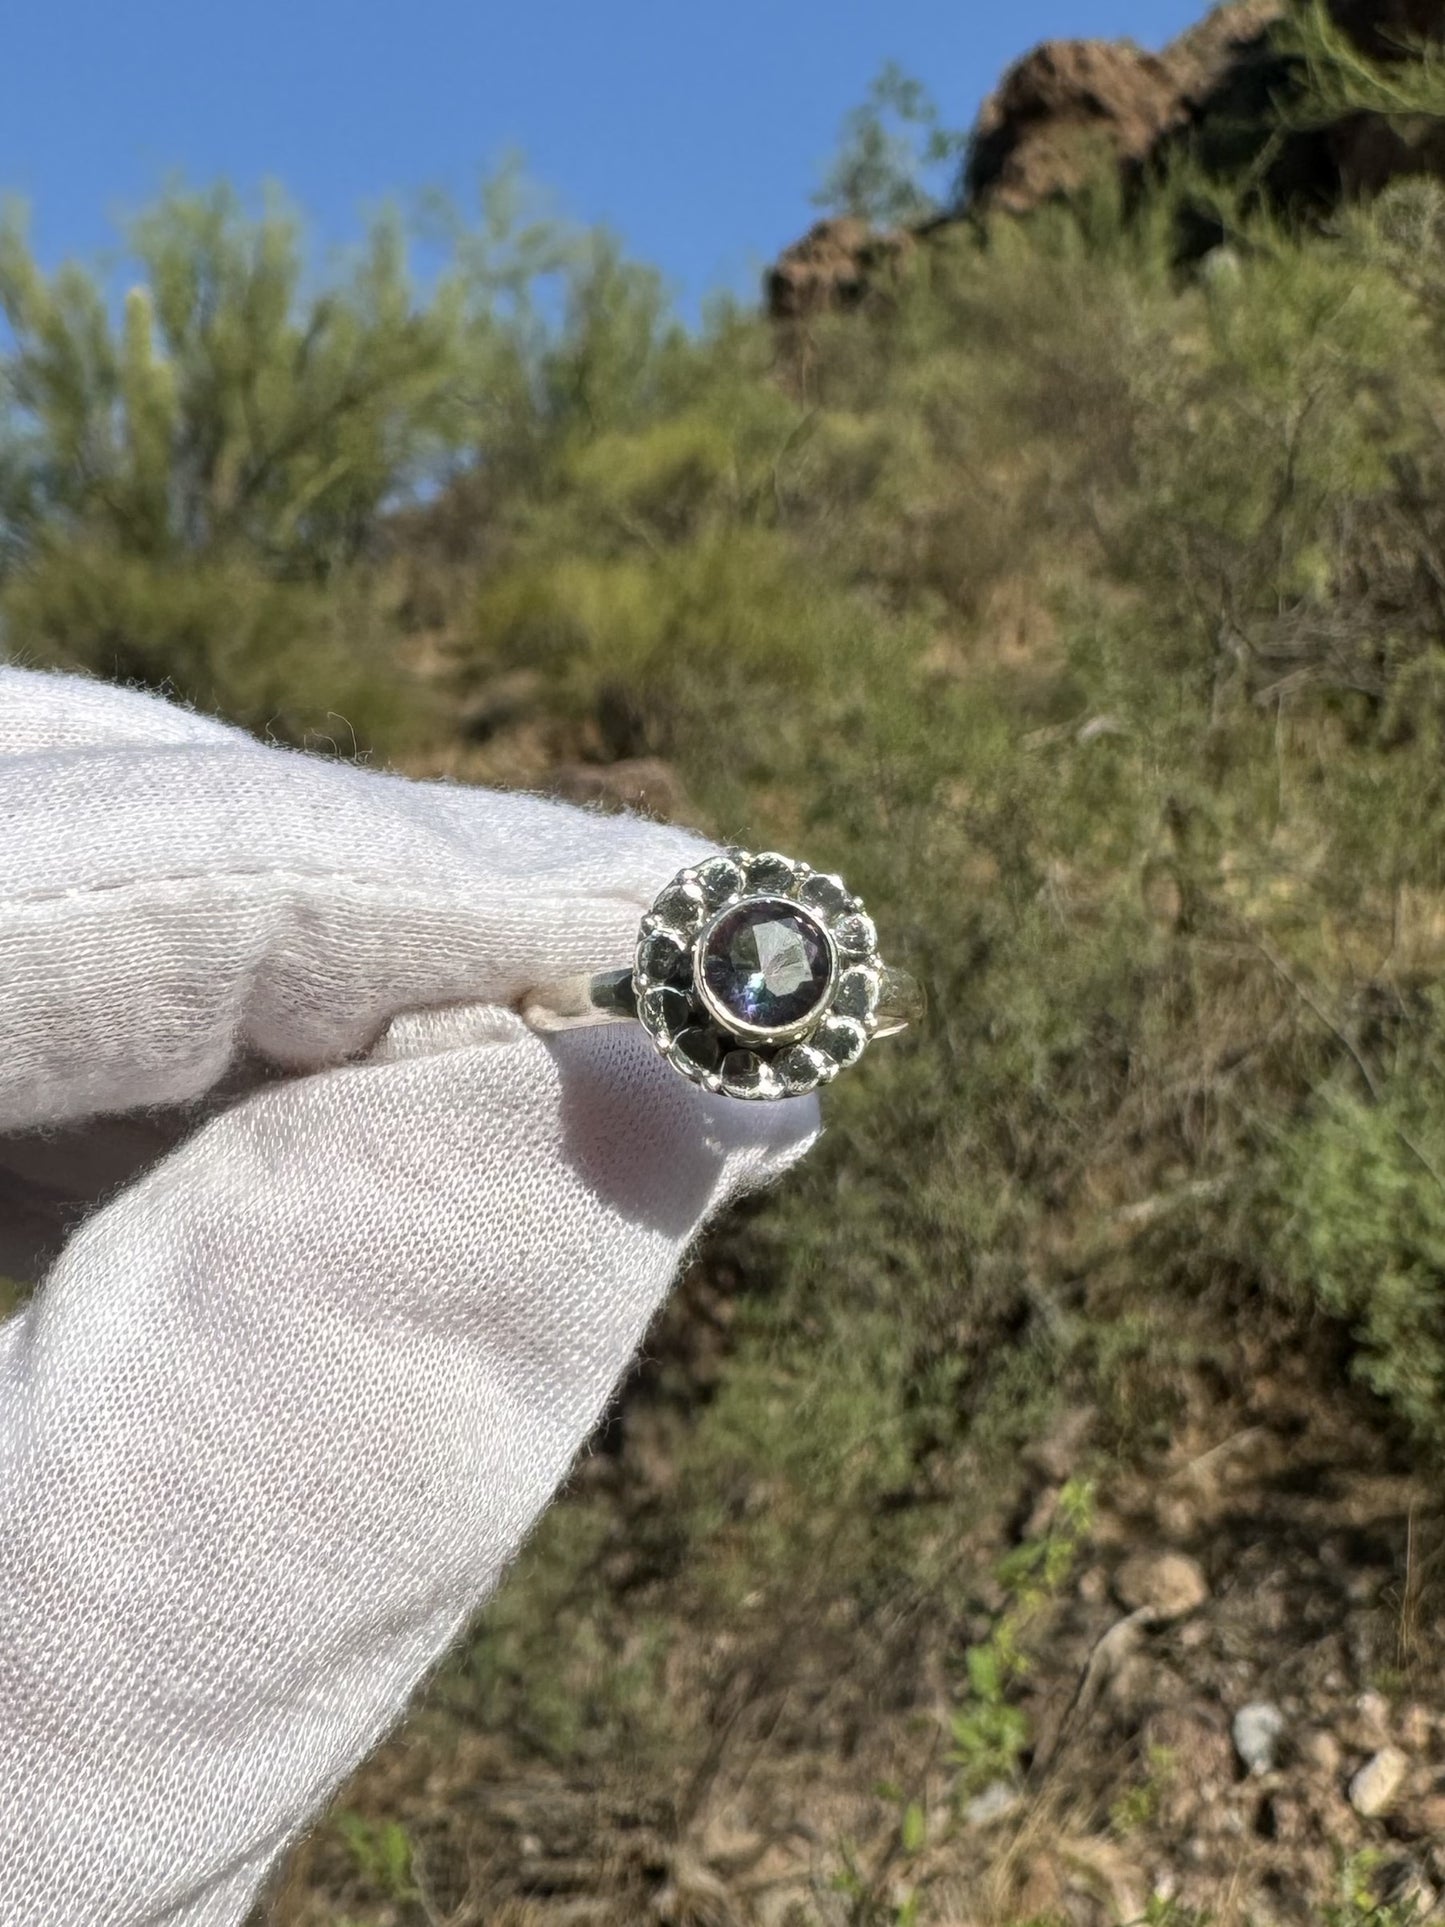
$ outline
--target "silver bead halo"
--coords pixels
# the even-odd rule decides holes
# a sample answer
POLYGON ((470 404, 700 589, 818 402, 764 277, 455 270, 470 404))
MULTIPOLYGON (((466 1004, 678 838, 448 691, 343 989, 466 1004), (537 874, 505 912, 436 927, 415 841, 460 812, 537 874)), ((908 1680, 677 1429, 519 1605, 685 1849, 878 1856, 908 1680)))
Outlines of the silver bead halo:
POLYGON ((755 853, 734 847, 679 872, 659 894, 642 923, 632 972, 637 1014, 661 1055, 683 1076, 709 1090, 744 1099, 775 1099, 812 1092, 860 1057, 878 1026, 877 1011, 884 973, 874 927, 861 902, 838 877, 771 851, 755 853), (772 1027, 747 1023, 721 1006, 709 990, 702 970, 709 936, 728 913, 754 902, 774 901, 815 926, 827 948, 828 980, 816 1006, 791 1025, 772 1027))

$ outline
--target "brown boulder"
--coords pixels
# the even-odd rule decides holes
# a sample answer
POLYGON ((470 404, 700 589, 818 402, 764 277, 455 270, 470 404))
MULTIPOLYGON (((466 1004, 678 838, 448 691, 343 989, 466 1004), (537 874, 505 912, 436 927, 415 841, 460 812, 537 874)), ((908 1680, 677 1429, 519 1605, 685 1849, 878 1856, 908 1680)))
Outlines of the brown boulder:
POLYGON ((796 243, 783 252, 766 277, 765 298, 769 314, 776 320, 798 320, 826 311, 852 308, 896 270, 915 244, 912 236, 904 231, 878 231, 854 216, 820 220, 796 243))
MULTIPOLYGON (((1179 135, 1198 132, 1207 161, 1246 164, 1262 154, 1276 99, 1291 84, 1291 61, 1271 45, 1270 29, 1287 12, 1285 0, 1233 0, 1215 9, 1156 56, 1128 42, 1058 41, 1045 43, 1015 63, 979 113, 965 175, 963 199, 968 211, 1023 213, 1054 197, 1071 194, 1110 162, 1128 178, 1135 176, 1179 135)), ((1356 115, 1324 129, 1298 129, 1276 143, 1267 174, 1280 196, 1329 203, 1358 194, 1372 194, 1401 174, 1445 174, 1445 141, 1437 123, 1415 127, 1390 123, 1376 115, 1356 115)), ((1398 58, 1410 44, 1445 38, 1445 0, 1331 0, 1331 12, 1342 31, 1373 59, 1398 58)))
POLYGON ((1221 82, 1241 60, 1258 56, 1269 30, 1286 12, 1285 0, 1227 0, 1226 4, 1215 6, 1205 17, 1172 41, 1162 56, 1175 77, 1182 97, 1196 108, 1211 99, 1221 82))
POLYGON ((1075 193, 1108 161, 1140 164, 1154 151, 1162 136, 1180 123, 1184 110, 1174 75, 1165 60, 1126 43, 1076 40, 1045 42, 1015 64, 985 102, 975 128, 965 183, 968 204, 981 211, 1025 212, 1054 197, 1075 193))
POLYGON ((1235 90, 1239 65, 1261 58, 1268 28, 1284 11, 1283 0, 1240 0, 1215 10, 1158 55, 1146 52, 1130 41, 1049 41, 1018 60, 982 107, 974 132, 964 182, 964 199, 970 210, 1024 213, 1050 199, 1075 192, 1110 163, 1130 173, 1145 167, 1167 139, 1192 123, 1224 89, 1235 90))

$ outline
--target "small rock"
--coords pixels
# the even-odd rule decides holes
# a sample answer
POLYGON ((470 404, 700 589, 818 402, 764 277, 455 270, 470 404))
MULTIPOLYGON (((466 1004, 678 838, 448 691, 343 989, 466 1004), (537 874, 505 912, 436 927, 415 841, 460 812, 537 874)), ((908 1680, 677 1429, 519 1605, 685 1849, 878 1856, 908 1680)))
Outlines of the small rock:
POLYGON ((1422 1921, 1432 1916, 1439 1897, 1419 1863, 1407 1855, 1391 1858, 1378 1867, 1374 1876, 1382 1898, 1386 1901, 1391 1915, 1409 1921, 1422 1921))
POLYGON ((1390 1705, 1384 1695, 1375 1690, 1368 1690, 1358 1695, 1354 1707, 1354 1724, 1358 1745, 1378 1750, 1388 1743, 1390 1735, 1390 1705))
POLYGON ((1087 1604, 1096 1606, 1104 1602, 1107 1596, 1108 1588, 1107 1576, 1100 1567, 1088 1567, 1079 1577, 1075 1589, 1080 1599, 1087 1604))
POLYGON ((1314 1729, 1299 1741, 1299 1753, 1302 1760, 1315 1771, 1332 1779, 1338 1774, 1342 1763, 1342 1750, 1333 1735, 1325 1729, 1314 1729))
POLYGON ((1385 1745, 1351 1779, 1348 1790, 1349 1802, 1362 1817, 1370 1818, 1376 1817, 1387 1811, 1403 1785, 1409 1766, 1408 1758, 1400 1748, 1385 1745))
POLYGON ((1114 1575, 1115 1591, 1122 1603, 1132 1611, 1149 1608, 1160 1621, 1179 1619, 1194 1611, 1209 1598, 1209 1590, 1203 1571, 1197 1562, 1185 1554, 1169 1551, 1140 1551, 1126 1558, 1114 1575))
POLYGON ((1421 1751, 1428 1749, 1433 1735, 1435 1722, 1428 1708, 1417 1702, 1411 1702, 1401 1713, 1399 1724, 1400 1739, 1406 1748, 1421 1751))
POLYGON ((1382 1588, 1383 1578, 1379 1573, 1366 1570, 1349 1574, 1345 1584, 1345 1594, 1351 1605, 1368 1606, 1375 1602, 1382 1588))
POLYGON ((1252 1775, 1263 1775, 1272 1771, 1276 1763, 1280 1743, 1285 1727, 1284 1716, 1278 1707, 1268 1702, 1251 1702, 1238 1710, 1232 1724, 1232 1735, 1235 1749, 1241 1761, 1252 1775))
POLYGON ((1028 1540, 1039 1539, 1047 1534, 1054 1522, 1058 1511, 1060 1487, 1050 1486, 1041 1491, 1030 1512, 1023 1529, 1023 1537, 1028 1540))
POLYGON ((1199 1524, 1197 1507, 1186 1497, 1166 1494, 1157 1499, 1154 1508, 1154 1515, 1157 1526, 1165 1536, 1177 1539, 1190 1537, 1197 1529, 1199 1524))
POLYGON ((1209 285, 1223 284, 1232 285, 1239 280, 1242 272, 1241 257, 1236 250, 1226 245, 1213 247, 1206 255, 1201 263, 1202 276, 1209 285))
POLYGON ((846 216, 821 219, 797 242, 785 250, 764 278, 765 297, 770 318, 779 321, 804 320, 823 312, 853 309, 895 277, 917 243, 906 230, 877 231, 858 218, 846 216))
POLYGON ((1022 1803, 1022 1796, 1012 1784, 1003 1780, 993 1782, 980 1793, 967 1802, 963 1810, 963 1818, 968 1825, 985 1826, 998 1822, 1016 1811, 1022 1803))

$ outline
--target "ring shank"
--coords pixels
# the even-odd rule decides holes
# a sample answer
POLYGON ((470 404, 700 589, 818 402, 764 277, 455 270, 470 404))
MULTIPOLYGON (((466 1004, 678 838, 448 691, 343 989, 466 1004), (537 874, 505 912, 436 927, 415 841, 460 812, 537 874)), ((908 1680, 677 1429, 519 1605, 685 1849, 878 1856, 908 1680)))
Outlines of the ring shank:
POLYGON ((609 1023, 637 1020, 637 1003, 631 967, 575 976, 529 990, 519 1005, 520 1014, 531 1029, 544 1034, 609 1023))
MULTIPOLYGON (((530 1029, 545 1034, 609 1023, 637 1021, 636 995, 631 967, 574 976, 531 989, 517 1007, 530 1029)), ((884 966, 877 1012, 876 1038, 893 1035, 915 1020, 922 1001, 921 988, 908 973, 884 966)))

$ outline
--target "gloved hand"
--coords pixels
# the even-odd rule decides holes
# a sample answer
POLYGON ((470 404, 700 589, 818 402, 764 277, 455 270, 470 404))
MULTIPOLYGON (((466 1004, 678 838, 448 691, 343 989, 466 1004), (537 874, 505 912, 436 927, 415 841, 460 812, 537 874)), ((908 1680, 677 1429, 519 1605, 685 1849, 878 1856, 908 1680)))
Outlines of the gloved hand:
POLYGON ((411 1692, 492 1588, 588 1435, 704 1218, 734 1193, 783 1171, 817 1131, 812 1099, 757 1106, 708 1096, 678 1079, 631 1024, 536 1038, 507 1007, 531 983, 626 961, 641 914, 665 880, 704 847, 677 830, 529 798, 410 781, 272 748, 157 699, 73 679, 0 669, 0 1269, 51 1267, 34 1301, 0 1328, 0 1913, 4 1927, 223 1927, 242 1920, 273 1862, 401 1713, 411 1692), (57 1231, 97 1204, 62 1245, 57 1231))

